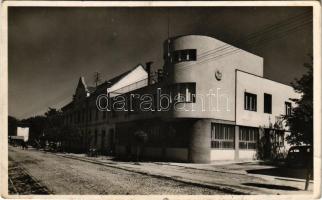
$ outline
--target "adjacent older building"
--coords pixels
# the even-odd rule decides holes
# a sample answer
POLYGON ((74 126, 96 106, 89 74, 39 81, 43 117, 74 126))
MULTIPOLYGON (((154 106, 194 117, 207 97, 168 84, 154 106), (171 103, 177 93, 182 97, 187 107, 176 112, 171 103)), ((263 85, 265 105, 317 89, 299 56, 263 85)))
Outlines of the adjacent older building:
POLYGON ((114 131, 115 125, 109 121, 116 115, 109 112, 103 112, 97 109, 97 99, 99 95, 106 94, 108 89, 110 92, 117 91, 122 91, 124 92, 147 86, 147 74, 142 65, 137 65, 136 67, 95 87, 87 85, 83 77, 80 77, 76 89, 72 102, 71 102, 62 108, 64 115, 64 123, 74 128, 77 132, 74 137, 75 139, 69 144, 64 144, 67 146, 71 146, 72 151, 84 152, 91 148, 99 149, 104 154, 111 153, 114 145, 114 131))
POLYGON ((144 67, 140 65, 128 72, 100 85, 96 88, 86 86, 85 81, 80 79, 72 102, 63 108, 65 115, 66 122, 79 127, 80 134, 90 136, 89 144, 81 143, 83 147, 94 146, 105 152, 110 152, 116 155, 123 156, 134 154, 137 143, 134 133, 140 131, 146 133, 147 137, 142 149, 144 156, 156 159, 203 163, 219 160, 246 160, 270 157, 273 153, 278 155, 287 149, 285 138, 287 130, 281 116, 290 114, 293 104, 290 98, 300 98, 299 94, 295 93, 292 87, 267 79, 263 77, 263 58, 230 45, 211 37, 196 35, 189 35, 171 38, 164 42, 164 67, 157 72, 158 76, 153 81, 151 77, 150 64, 144 67), (108 98, 106 111, 98 111, 97 106, 97 96, 104 93, 108 98))

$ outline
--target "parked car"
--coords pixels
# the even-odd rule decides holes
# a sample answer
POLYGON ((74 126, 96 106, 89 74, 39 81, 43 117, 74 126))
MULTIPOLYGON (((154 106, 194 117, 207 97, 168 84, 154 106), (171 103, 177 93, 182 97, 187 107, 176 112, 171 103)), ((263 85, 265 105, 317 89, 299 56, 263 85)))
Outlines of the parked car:
POLYGON ((54 142, 49 142, 45 147, 44 149, 45 151, 56 152, 60 151, 60 145, 59 147, 58 143, 54 142))
POLYGON ((308 166, 313 167, 313 150, 312 146, 294 146, 289 149, 286 161, 286 163, 288 167, 297 168, 304 168, 308 166))
POLYGON ((98 156, 98 152, 97 149, 93 148, 90 148, 87 153, 88 156, 91 157, 97 157, 98 156))

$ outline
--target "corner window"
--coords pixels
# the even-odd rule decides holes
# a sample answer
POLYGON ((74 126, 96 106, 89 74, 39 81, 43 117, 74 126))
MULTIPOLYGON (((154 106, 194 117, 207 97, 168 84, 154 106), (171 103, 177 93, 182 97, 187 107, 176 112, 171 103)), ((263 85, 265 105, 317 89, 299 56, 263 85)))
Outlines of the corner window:
POLYGON ((272 96, 273 95, 264 93, 264 113, 268 113, 271 114, 272 112, 272 96))
POLYGON ((231 125, 221 124, 212 124, 211 137, 211 148, 224 149, 233 149, 234 147, 234 140, 235 130, 235 126, 231 125))
POLYGON ((286 116, 290 116, 292 111, 292 106, 290 102, 285 102, 285 114, 286 116))
POLYGON ((245 92, 244 95, 244 109, 246 110, 253 111, 257 111, 257 95, 255 94, 245 92))
POLYGON ((178 50, 174 51, 173 56, 173 60, 175 63, 187 61, 196 61, 197 56, 196 55, 196 49, 186 49, 184 50, 178 50))
POLYGON ((256 149, 256 145, 258 140, 258 137, 259 133, 257 128, 247 127, 240 127, 239 130, 239 148, 242 149, 256 149))

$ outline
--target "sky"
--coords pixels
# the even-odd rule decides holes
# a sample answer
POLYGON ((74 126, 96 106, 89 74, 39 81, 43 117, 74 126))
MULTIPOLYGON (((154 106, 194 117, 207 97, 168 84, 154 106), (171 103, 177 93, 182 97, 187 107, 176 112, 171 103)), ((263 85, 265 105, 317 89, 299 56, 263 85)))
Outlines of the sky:
POLYGON ((103 80, 107 80, 132 68, 137 65, 152 61, 154 69, 161 68, 163 64, 163 43, 168 37, 191 34, 207 35, 244 49, 264 58, 264 77, 287 84, 293 82, 295 78, 300 78, 306 71, 302 64, 309 61, 308 54, 312 54, 312 37, 311 8, 307 7, 202 7, 146 8, 100 8, 26 7, 10 7, 8 21, 8 43, 9 115, 20 119, 43 114, 50 107, 60 108, 70 102, 74 93, 80 76, 84 76, 88 85, 94 85, 94 72, 100 72, 103 80), (248 44, 247 36, 251 34, 258 36, 256 42, 248 44), (302 16, 303 13, 308 13, 308 18, 302 16), (264 29, 271 26, 273 29, 264 29), (286 23, 278 25, 281 21, 286 23), (245 42, 235 42, 240 40, 245 42))

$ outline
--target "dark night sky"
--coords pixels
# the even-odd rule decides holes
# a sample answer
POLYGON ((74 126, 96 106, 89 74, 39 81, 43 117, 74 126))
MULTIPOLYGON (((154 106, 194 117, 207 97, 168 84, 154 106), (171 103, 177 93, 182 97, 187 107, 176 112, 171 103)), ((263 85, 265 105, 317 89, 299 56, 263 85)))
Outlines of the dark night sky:
POLYGON ((310 12, 312 8, 298 7, 264 7, 250 8, 244 7, 180 8, 43 8, 9 8, 9 114, 20 119, 38 114, 43 114, 49 106, 58 108, 70 101, 75 90, 79 77, 84 75, 88 84, 92 85, 94 72, 101 72, 104 81, 127 70, 140 63, 144 64, 147 61, 154 61, 154 67, 159 69, 162 65, 162 43, 167 38, 168 28, 168 12, 170 21, 170 36, 193 34, 209 35, 228 43, 232 43, 264 58, 264 76, 273 80, 288 84, 306 72, 303 63, 308 61, 307 53, 312 53, 312 24, 304 25, 296 31, 285 32, 271 40, 258 41, 262 46, 255 48, 250 46, 234 43, 233 42, 251 33, 259 31, 268 25, 275 24, 281 21, 305 12, 310 12))

